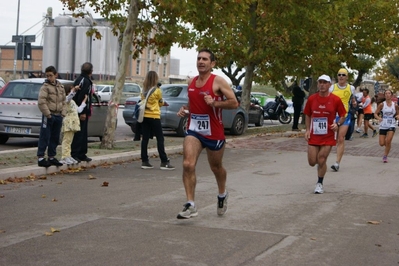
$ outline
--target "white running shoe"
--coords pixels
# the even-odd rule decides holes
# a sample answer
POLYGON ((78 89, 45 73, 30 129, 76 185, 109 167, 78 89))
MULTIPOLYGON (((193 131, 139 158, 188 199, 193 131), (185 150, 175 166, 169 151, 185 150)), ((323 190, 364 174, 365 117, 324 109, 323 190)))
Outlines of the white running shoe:
POLYGON ((190 203, 186 203, 184 206, 183 210, 177 215, 177 219, 189 219, 189 218, 198 216, 198 213, 196 207, 191 205, 190 203))
POLYGON ((67 157, 65 159, 64 157, 65 164, 70 165, 75 163, 70 159, 72 158, 67 157))
POLYGON ((227 210, 227 203, 228 197, 229 195, 227 191, 225 197, 221 198, 222 197, 217 196, 218 200, 217 207, 217 214, 220 216, 225 214, 227 210))
POLYGON ((74 164, 78 164, 78 160, 77 162, 74 158, 71 157, 68 157, 68 160, 69 158, 73 165, 74 164))
POLYGON ((331 167, 331 169, 332 169, 337 172, 338 170, 339 172, 339 164, 338 163, 334 163, 331 167))
POLYGON ((323 186, 321 183, 317 183, 314 191, 315 194, 322 194, 324 193, 323 186))

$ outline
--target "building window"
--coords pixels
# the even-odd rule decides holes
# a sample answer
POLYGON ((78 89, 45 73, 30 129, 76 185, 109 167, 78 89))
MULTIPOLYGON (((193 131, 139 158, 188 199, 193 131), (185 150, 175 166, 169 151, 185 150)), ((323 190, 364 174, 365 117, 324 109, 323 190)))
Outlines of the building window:
POLYGON ((149 72, 150 71, 151 61, 147 61, 147 72, 149 72))
POLYGON ((140 73, 140 64, 141 64, 140 60, 137 60, 136 63, 137 64, 136 67, 136 74, 139 75, 140 73))
POLYGON ((151 51, 148 47, 147 49, 147 59, 150 60, 151 58, 151 51))
POLYGON ((163 77, 166 77, 167 65, 168 64, 164 63, 163 72, 163 77))

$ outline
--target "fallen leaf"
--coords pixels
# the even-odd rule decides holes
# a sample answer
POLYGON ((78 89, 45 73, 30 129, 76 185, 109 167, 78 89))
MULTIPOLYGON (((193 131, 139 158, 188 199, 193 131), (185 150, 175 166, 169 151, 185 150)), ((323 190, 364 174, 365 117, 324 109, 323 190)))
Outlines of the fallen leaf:
POLYGON ((316 238, 314 237, 309 238, 312 240, 316 240, 316 238))
POLYGON ((91 179, 95 179, 97 178, 92 175, 89 175, 89 179, 88 177, 89 181, 91 179))
POLYGON ((54 234, 50 232, 45 232, 45 236, 52 236, 54 234))
POLYGON ((0 230, 0 233, 5 233, 7 231, 3 230, 0 230))
POLYGON ((46 194, 45 196, 44 194, 40 197, 45 198, 46 198, 46 194))
POLYGON ((0 195, 0 198, 4 198, 5 196, 4 195, 0 195))
POLYGON ((379 244, 375 244, 375 246, 381 247, 383 245, 379 244))
POLYGON ((42 180, 46 180, 48 178, 45 176, 40 176, 39 179, 42 180))
POLYGON ((369 221, 366 223, 376 225, 380 224, 380 221, 369 221))
POLYGON ((109 183, 105 181, 104 181, 102 185, 104 187, 108 187, 109 183))
POLYGON ((53 202, 57 202, 58 200, 55 198, 52 199, 53 202))
POLYGON ((56 232, 60 232, 60 230, 56 229, 51 227, 51 231, 52 233, 56 232))

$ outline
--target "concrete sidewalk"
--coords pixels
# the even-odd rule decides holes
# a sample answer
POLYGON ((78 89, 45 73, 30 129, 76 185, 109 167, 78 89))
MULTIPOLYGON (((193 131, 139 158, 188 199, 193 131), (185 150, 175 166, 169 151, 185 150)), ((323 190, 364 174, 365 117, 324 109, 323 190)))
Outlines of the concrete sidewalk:
MULTIPOLYGON (((13 177, 21 178, 31 176, 40 176, 54 174, 56 173, 75 169, 99 166, 105 164, 111 164, 120 163, 137 160, 141 158, 139 149, 134 151, 124 152, 101 155, 89 156, 93 159, 90 163, 82 162, 76 165, 64 165, 59 167, 52 166, 48 168, 38 167, 35 161, 32 156, 32 161, 36 164, 32 165, 22 166, 0 169, 0 180, 4 180, 8 178, 15 178, 13 177)), ((168 154, 178 153, 182 153, 182 144, 177 144, 175 140, 169 141, 165 141, 165 148, 168 154)), ((282 132, 284 133, 270 134, 268 135, 274 138, 281 137, 292 137, 302 134, 299 132, 282 132)), ((11 154, 13 153, 18 154, 28 150, 37 152, 37 148, 28 148, 24 149, 0 151, 0 154, 11 154)), ((245 136, 227 139, 228 142, 238 139, 243 140, 252 138, 254 135, 249 135, 245 136)), ((157 148, 149 148, 148 152, 151 158, 151 155, 158 156, 157 148)), ((156 147, 156 143, 154 138, 153 145, 149 145, 149 147, 154 146, 156 147)), ((182 143, 183 139, 182 137, 180 143, 182 143)), ((138 145, 141 143, 137 141, 138 145)))
MULTIPOLYGON (((177 220, 176 216, 185 202, 185 194, 181 178, 182 170, 181 166, 182 156, 177 152, 170 156, 176 171, 162 171, 157 168, 146 170, 140 169, 140 161, 88 168, 84 171, 47 175, 47 179, 24 183, 16 183, 0 186, 0 265, 356 265, 397 265, 399 261, 399 214, 397 210, 399 189, 397 173, 399 138, 395 136, 389 163, 382 163, 382 148, 378 146, 378 138, 358 139, 346 142, 347 148, 339 173, 328 170, 325 180, 325 193, 321 195, 312 194, 317 180, 316 168, 309 167, 307 162, 306 143, 302 138, 289 137, 273 138, 260 136, 252 138, 229 140, 225 154, 224 165, 228 172, 229 208, 225 216, 219 218, 216 214, 217 187, 204 152, 198 161, 196 199, 199 216, 188 220, 177 220)), ((328 158, 328 166, 335 161, 335 152, 328 158)), ((159 158, 152 158, 151 163, 158 166, 159 158)))

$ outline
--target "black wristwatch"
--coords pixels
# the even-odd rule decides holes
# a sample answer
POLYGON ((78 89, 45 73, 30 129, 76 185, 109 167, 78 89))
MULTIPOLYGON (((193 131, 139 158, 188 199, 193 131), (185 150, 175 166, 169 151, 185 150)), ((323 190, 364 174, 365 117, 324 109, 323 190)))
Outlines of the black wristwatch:
POLYGON ((338 126, 338 127, 342 124, 338 122, 336 123, 338 126))

